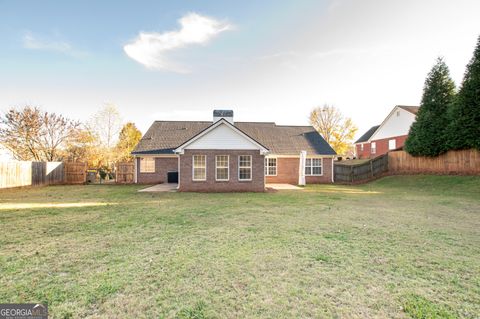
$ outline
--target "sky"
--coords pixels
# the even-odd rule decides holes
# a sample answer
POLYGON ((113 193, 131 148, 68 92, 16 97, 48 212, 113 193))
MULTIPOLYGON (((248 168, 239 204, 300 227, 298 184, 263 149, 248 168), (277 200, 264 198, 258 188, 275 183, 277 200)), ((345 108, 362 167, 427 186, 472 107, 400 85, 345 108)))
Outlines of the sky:
POLYGON ((443 56, 458 86, 480 33, 480 0, 345 0, 237 1, 48 1, 0 0, 0 113, 10 108, 31 105, 86 122, 103 104, 112 103, 118 107, 124 121, 133 121, 144 133, 154 120, 212 120, 212 109, 233 109, 236 121, 267 121, 287 125, 308 125, 308 113, 313 107, 327 104, 336 106, 359 126, 358 136, 370 127, 380 123, 395 105, 419 105, 425 78, 438 56, 443 56))

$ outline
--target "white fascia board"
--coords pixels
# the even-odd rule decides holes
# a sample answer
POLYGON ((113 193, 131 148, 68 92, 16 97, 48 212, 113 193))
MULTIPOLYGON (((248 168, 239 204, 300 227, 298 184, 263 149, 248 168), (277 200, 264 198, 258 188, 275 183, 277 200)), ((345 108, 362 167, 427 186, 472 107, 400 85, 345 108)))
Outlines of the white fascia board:
POLYGON ((171 154, 135 154, 134 156, 141 158, 147 158, 151 157, 160 158, 175 158, 179 155, 173 153, 171 154))
MULTIPOLYGON (((337 156, 335 155, 331 155, 313 154, 308 154, 307 153, 306 158, 334 158, 337 156)), ((268 157, 283 158, 298 158, 301 156, 297 155, 278 155, 274 153, 270 153, 269 152, 268 157)))

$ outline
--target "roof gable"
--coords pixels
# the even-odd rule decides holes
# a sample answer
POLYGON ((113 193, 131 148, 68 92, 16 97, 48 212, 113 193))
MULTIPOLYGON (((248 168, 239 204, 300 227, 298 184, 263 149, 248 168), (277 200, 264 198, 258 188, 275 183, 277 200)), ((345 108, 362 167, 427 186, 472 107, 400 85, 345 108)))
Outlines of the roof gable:
POLYGON ((408 135, 411 124, 415 121, 415 114, 410 110, 405 109, 405 106, 395 106, 393 109, 371 136, 368 140, 369 141, 381 139, 398 136, 408 135))
POLYGON ((267 153, 268 149, 235 126, 231 124, 225 119, 221 119, 187 141, 174 150, 177 153, 182 153, 186 149, 230 149, 253 150, 258 150, 263 153, 267 153))
POLYGON ((409 106, 399 105, 398 107, 403 109, 411 113, 416 115, 417 114, 420 107, 418 106, 409 106))

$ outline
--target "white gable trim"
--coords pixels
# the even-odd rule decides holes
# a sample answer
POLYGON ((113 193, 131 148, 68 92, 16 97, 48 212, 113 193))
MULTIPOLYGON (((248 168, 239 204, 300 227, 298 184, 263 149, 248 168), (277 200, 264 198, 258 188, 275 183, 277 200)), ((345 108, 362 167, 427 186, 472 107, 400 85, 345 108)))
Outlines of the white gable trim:
MULTIPOLYGON (((368 140, 362 143, 356 143, 359 144, 370 143, 375 140, 376 137, 382 129, 394 114, 396 114, 397 111, 404 113, 405 112, 409 114, 412 114, 414 117, 414 119, 416 115, 404 109, 397 105, 392 110, 388 115, 377 129, 368 140)), ((388 137, 384 137, 382 138, 395 137, 393 136, 389 136, 388 137)), ((407 131, 407 133, 409 129, 408 127, 407 131)))
POLYGON ((230 123, 226 120, 222 118, 206 129, 189 140, 184 143, 174 150, 175 153, 183 154, 185 149, 190 145, 195 142, 200 140, 208 134, 216 129, 221 126, 224 125, 231 130, 240 136, 251 144, 252 144, 259 150, 261 154, 266 154, 270 151, 268 149, 253 139, 236 127, 230 123))

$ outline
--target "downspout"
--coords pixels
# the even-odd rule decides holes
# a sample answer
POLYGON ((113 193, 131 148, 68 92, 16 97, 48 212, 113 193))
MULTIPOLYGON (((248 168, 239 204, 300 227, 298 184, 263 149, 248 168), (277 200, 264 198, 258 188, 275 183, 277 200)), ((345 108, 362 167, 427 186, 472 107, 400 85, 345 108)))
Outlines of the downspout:
POLYGON ((180 154, 177 153, 178 165, 177 163, 178 169, 178 179, 177 190, 181 189, 180 188, 181 173, 180 172, 180 154))
POLYGON ((331 160, 331 178, 333 184, 334 182, 334 157, 332 157, 331 160))
POLYGON ((137 178, 137 159, 136 155, 132 156, 134 157, 134 183, 136 184, 138 183, 137 178))
POLYGON ((299 163, 299 176, 298 185, 303 186, 307 185, 306 184, 305 169, 305 165, 307 153, 307 152, 303 150, 300 152, 299 163))

